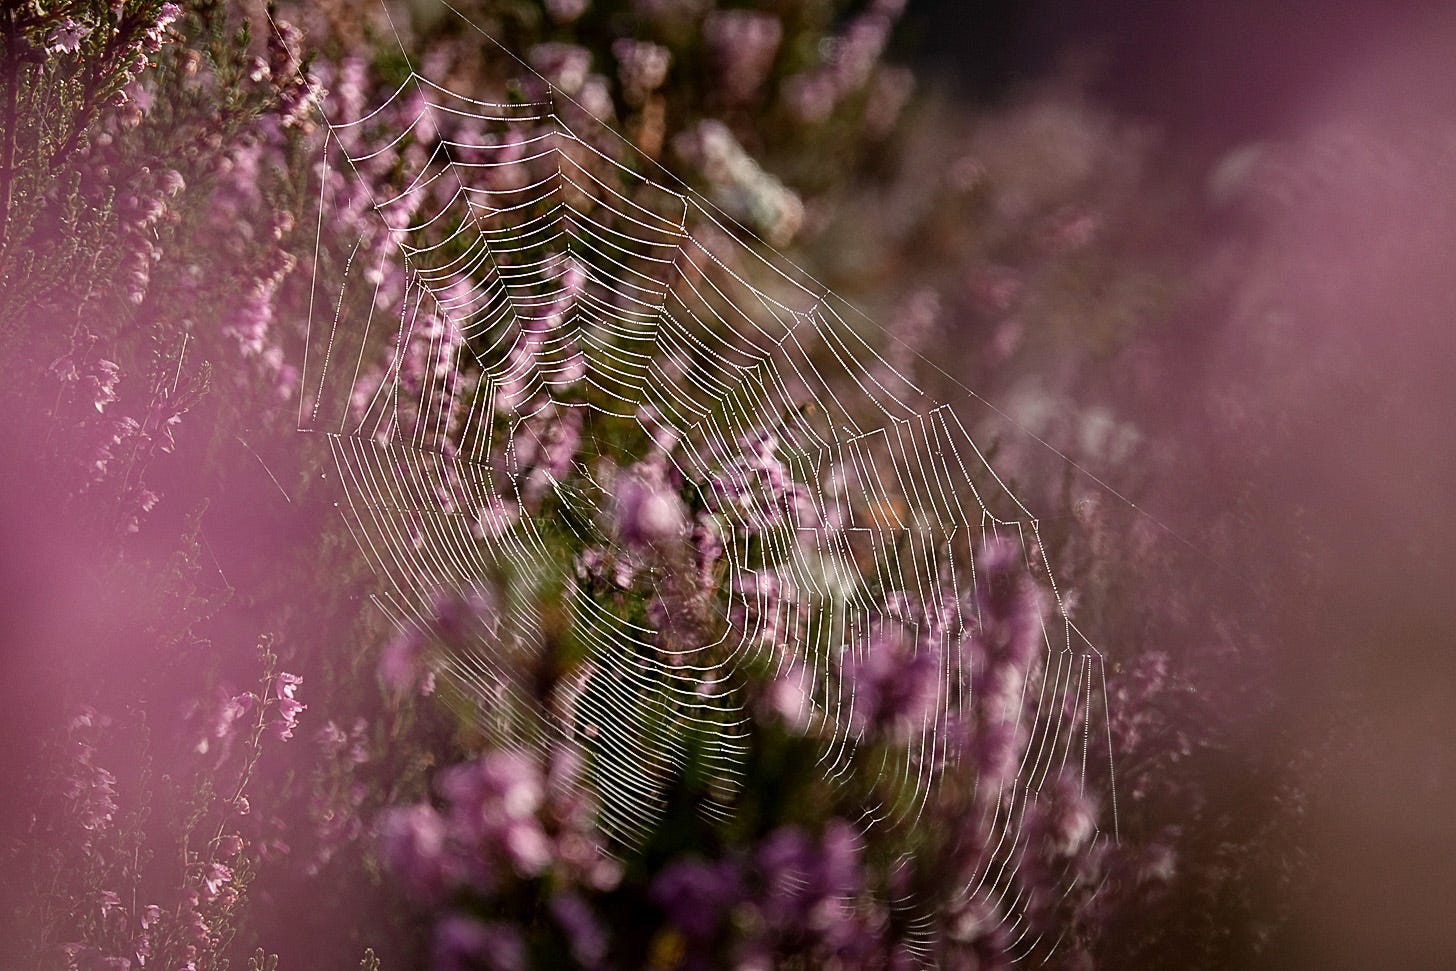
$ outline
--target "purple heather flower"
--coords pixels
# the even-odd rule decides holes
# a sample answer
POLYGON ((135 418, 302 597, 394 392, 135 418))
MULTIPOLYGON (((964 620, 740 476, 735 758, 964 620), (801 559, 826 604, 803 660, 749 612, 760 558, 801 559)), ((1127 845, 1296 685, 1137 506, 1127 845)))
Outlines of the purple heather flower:
POLYGON ((300 61, 303 32, 297 27, 286 20, 277 20, 269 33, 267 41, 270 71, 275 76, 291 75, 296 69, 300 61))
POLYGON ((864 643, 844 652, 840 668, 842 684, 851 695, 851 719, 855 729, 868 734, 882 734, 903 739, 920 731, 935 710, 939 689, 939 659, 929 645, 920 644, 897 623, 887 622, 876 626, 864 643))
POLYGON ((914 359, 934 334, 940 322, 942 310, 940 297, 935 290, 926 288, 915 292, 892 318, 887 330, 889 341, 887 355, 891 364, 902 373, 908 373, 913 366, 914 359))
POLYGON ((712 586, 715 568, 724 553, 724 543, 712 517, 704 513, 699 515, 694 524, 690 535, 699 581, 705 587, 712 586))
POLYGON ((422 673, 422 662, 426 645, 426 636, 419 629, 412 628, 399 634, 388 643, 381 653, 377 669, 380 680, 391 691, 403 695, 416 685, 422 673))
POLYGON ((864 111, 864 126, 868 132, 881 136, 888 133, 899 119, 915 88, 914 73, 908 69, 886 67, 876 73, 864 111))
POLYGON ((90 33, 93 28, 79 23, 73 19, 67 18, 64 22, 52 28, 47 34, 45 42, 47 51, 51 53, 64 52, 73 53, 79 50, 80 44, 90 33))
POLYGON ((120 366, 109 360, 102 359, 96 361, 84 382, 93 400, 93 405, 98 413, 103 413, 106 405, 116 400, 116 389, 121 377, 120 366))
POLYGON ((236 341, 245 357, 261 356, 267 350, 267 337, 273 316, 273 301, 274 287, 267 284, 258 284, 253 286, 241 300, 234 311, 228 315, 223 331, 236 341))
POLYGON ((246 715, 252 704, 252 697, 246 693, 226 698, 221 704, 218 709, 212 725, 212 733, 215 738, 222 739, 231 735, 235 727, 246 715))
POLYGON ((425 902, 437 901, 450 882, 450 867, 446 855, 447 827, 445 821, 435 809, 425 802, 410 806, 392 809, 385 814, 381 824, 381 854, 386 865, 402 882, 409 893, 425 902))
POLYGON ((789 665, 770 682, 764 699, 769 711, 781 719, 794 731, 802 731, 808 727, 813 709, 813 704, 808 688, 811 677, 806 670, 797 665, 789 665))
POLYGON ((186 186, 185 178, 176 169, 167 169, 162 174, 160 182, 161 192, 170 197, 174 197, 184 190, 186 186))
POLYGON ((298 126, 324 95, 322 83, 316 74, 309 73, 283 89, 279 98, 279 109, 284 128, 298 126))
POLYGON ((584 414, 581 408, 567 408, 561 413, 551 408, 522 423, 514 436, 505 456, 505 470, 517 484, 523 505, 534 509, 555 483, 564 480, 570 473, 580 447, 584 414))
POLYGON ((994 797, 1001 788, 1013 780, 1026 742, 1025 733, 1011 718, 987 717, 977 718, 965 715, 957 733, 960 747, 975 772, 979 785, 984 786, 988 797, 994 797))
POLYGON ((1097 813, 1095 804, 1078 781, 1066 774, 1045 794, 1037 805, 1048 849, 1055 855, 1070 856, 1083 847, 1096 832, 1097 813), (1050 796, 1050 806, 1044 803, 1050 796))
POLYGON ((219 862, 213 862, 206 865, 203 874, 203 883, 208 899, 216 898, 224 886, 233 879, 233 869, 219 862))
POLYGON ((290 699, 282 699, 279 703, 279 718, 273 725, 274 733, 279 740, 287 740, 293 737, 293 732, 297 726, 297 717, 307 706, 290 699))
POLYGON ((668 49, 659 45, 630 38, 620 38, 612 45, 612 52, 619 64, 618 72, 623 88, 631 99, 638 100, 656 90, 666 81, 671 61, 671 54, 668 49))
POLYGON ((500 497, 491 495, 485 498, 478 508, 472 528, 472 534, 481 539, 494 539, 500 537, 513 526, 520 516, 520 509, 514 502, 510 502, 500 497))
POLYGON ((832 75, 824 71, 811 71, 794 75, 785 81, 783 91, 784 100, 793 112, 801 121, 811 124, 821 123, 829 117, 837 103, 839 93, 834 83, 832 75))
POLYGON ((541 875, 551 864, 553 853, 551 842, 538 822, 534 818, 510 820, 505 826, 500 839, 500 843, 514 870, 522 877, 531 878, 541 875))
POLYGON ((664 912, 669 922, 690 939, 706 942, 715 937, 727 914, 744 898, 743 878, 736 865, 728 861, 710 862, 688 857, 669 864, 652 883, 650 897, 664 912))
MULTIPOLYGON (((138 122, 141 115, 149 114, 155 102, 155 96, 153 90, 139 81, 131 81, 124 90, 128 99, 128 105, 133 113, 132 118, 138 122)), ((143 225, 149 225, 160 218, 160 210, 157 215, 151 219, 143 221, 143 225)), ((180 175, 169 169, 180 179, 180 175)))
POLYGON ((761 88, 771 69, 782 38, 782 25, 778 18, 770 14, 735 9, 713 12, 704 20, 702 32, 721 91, 729 100, 739 102, 748 100, 761 88))
POLYGON ((275 681, 274 688, 276 696, 280 699, 294 699, 296 690, 302 683, 302 677, 288 672, 280 672, 275 681))
POLYGON ((56 379, 64 384, 69 384, 79 381, 81 376, 73 353, 68 353, 52 362, 48 370, 56 379))
MULTIPOLYGON (((943 920, 948 941, 952 944, 981 944, 993 953, 999 953, 1004 947, 1005 921, 992 904, 979 894, 962 896, 956 900, 951 911, 943 920)), ((969 966, 976 967, 982 966, 977 963, 969 966)))
POLYGON ((437 971, 471 971, 484 964, 489 967, 502 967, 492 960, 492 945, 500 945, 500 935, 492 935, 490 928, 474 918, 452 913, 435 926, 433 945, 433 968, 437 971))
POLYGON ((672 453, 679 441, 682 434, 666 420, 660 410, 655 405, 647 404, 637 408, 635 417, 637 422, 647 433, 655 448, 665 453, 672 453))
POLYGON ((86 744, 77 757, 77 774, 68 778, 62 795, 73 804, 73 811, 78 822, 84 830, 93 833, 103 830, 110 824, 117 810, 115 776, 106 769, 92 765, 90 759, 93 750, 86 744))
POLYGON ((587 968, 598 967, 606 955, 608 942, 605 930, 582 898, 571 892, 554 897, 548 907, 556 923, 565 933, 573 956, 577 963, 587 968))
POLYGON ((849 823, 835 818, 827 824, 820 840, 820 878, 823 882, 823 895, 828 896, 849 896, 858 892, 861 884, 860 864, 861 840, 849 823))
POLYGON ((318 732, 316 737, 320 745, 328 755, 333 756, 338 754, 348 742, 348 735, 330 718, 318 732))
POLYGON ((585 12, 589 5, 589 0, 545 0, 545 6, 550 17, 559 24, 568 24, 580 18, 585 12))
POLYGON ((591 64, 592 56, 590 51, 581 46, 555 42, 537 44, 529 50, 527 58, 532 66, 560 90, 568 95, 574 95, 578 93, 587 79, 591 64))
POLYGON ((658 548, 681 537, 685 523, 685 512, 681 499, 665 479, 665 468, 662 463, 649 460, 638 464, 615 478, 611 512, 613 530, 618 539, 630 549, 658 548))
POLYGON ((497 809, 506 819, 519 820, 534 816, 542 804, 544 796, 544 784, 539 767, 525 755, 506 751, 494 751, 473 762, 448 769, 441 775, 439 786, 441 793, 451 804, 452 811, 471 818, 482 815, 487 806, 497 809))
POLYGON ((1030 576, 1019 545, 1009 540, 995 538, 981 549, 977 557, 976 590, 981 627, 976 638, 977 646, 985 651, 992 662, 1004 661, 1018 668, 1024 668, 1044 643, 1043 620, 1046 607, 1044 593, 1030 576))

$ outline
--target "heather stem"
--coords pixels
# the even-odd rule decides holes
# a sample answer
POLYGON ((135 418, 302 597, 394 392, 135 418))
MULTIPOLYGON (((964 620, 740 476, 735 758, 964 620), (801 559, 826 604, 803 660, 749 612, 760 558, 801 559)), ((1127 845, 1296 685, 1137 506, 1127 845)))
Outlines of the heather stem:
POLYGON ((5 118, 2 155, 0 158, 0 266, 8 250, 9 219, 12 203, 18 120, 19 61, 18 40, 14 10, 7 2, 3 7, 6 54, 4 83, 5 87, 5 118))

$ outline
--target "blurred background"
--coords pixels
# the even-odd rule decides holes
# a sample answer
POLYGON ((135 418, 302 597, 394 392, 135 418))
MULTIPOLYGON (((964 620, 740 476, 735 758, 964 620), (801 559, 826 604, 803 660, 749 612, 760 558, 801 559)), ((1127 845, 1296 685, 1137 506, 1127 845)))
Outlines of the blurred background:
POLYGON ((1456 558, 1456 110, 1456 10, 1442 2, 1329 0, 1140 3, 1135 0, 952 4, 929 1, 911 4, 906 27, 917 57, 968 99, 994 102, 1051 76, 1080 75, 1096 101, 1155 126, 1164 152, 1202 170, 1207 202, 1222 206, 1228 188, 1262 169, 1271 182, 1229 204, 1256 228, 1216 301, 1169 319, 1158 379, 1122 402, 1141 423, 1194 444, 1187 462, 1151 486, 1143 507, 1194 538, 1225 510, 1239 509, 1245 531, 1232 546, 1206 545, 1208 569, 1237 590, 1241 564, 1259 559, 1276 579, 1271 622, 1273 667, 1241 676, 1273 678, 1272 724, 1251 726, 1250 751, 1287 731, 1308 784, 1300 819, 1311 867, 1295 889, 1296 919, 1275 935, 1270 967, 1444 967, 1456 964, 1456 697, 1456 642, 1450 617, 1456 558))

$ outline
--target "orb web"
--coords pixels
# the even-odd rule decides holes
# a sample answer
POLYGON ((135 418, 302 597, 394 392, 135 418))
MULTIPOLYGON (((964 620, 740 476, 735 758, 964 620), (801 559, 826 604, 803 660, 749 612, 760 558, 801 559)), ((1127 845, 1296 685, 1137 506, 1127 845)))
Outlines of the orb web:
POLYGON ((854 309, 645 157, 539 75, 526 75, 525 97, 494 101, 455 91, 414 69, 389 97, 354 117, 327 119, 319 162, 318 237, 300 382, 299 429, 327 437, 341 490, 340 515, 380 578, 376 602, 403 633, 435 630, 442 596, 472 602, 478 619, 454 650, 431 656, 435 672, 462 713, 540 751, 565 743, 584 751, 605 830, 625 848, 642 841, 664 809, 664 790, 690 759, 711 775, 709 814, 728 815, 749 747, 741 683, 750 669, 798 684, 812 724, 828 738, 820 768, 828 780, 845 780, 866 736, 866 701, 851 676, 883 648, 887 624, 934 665, 933 697, 882 767, 910 797, 865 808, 861 826, 913 825, 941 777, 957 770, 954 735, 976 703, 970 638, 978 631, 977 560, 988 548, 1013 548, 1018 569, 1055 600, 1040 621, 1038 654, 1014 694, 1015 764, 987 804, 992 839, 966 893, 990 899, 1018 957, 1048 952, 1008 888, 1027 811, 1052 777, 1112 779, 1104 658, 1069 618, 1041 541, 1040 524, 993 468, 956 409, 932 398, 874 347, 875 332, 854 309), (605 512, 631 487, 629 465, 657 454, 724 548, 715 587, 696 623, 628 611, 593 593, 580 561, 563 562, 560 536, 637 570, 638 590, 675 582, 614 534, 605 512), (481 582, 504 566, 525 587, 557 583, 561 613, 583 651, 563 707, 536 718, 526 664, 548 635, 539 612, 480 602, 481 582), (325 234, 361 208, 378 215, 356 239, 325 247, 325 234), (573 436, 616 462, 555 461, 554 448, 573 436))

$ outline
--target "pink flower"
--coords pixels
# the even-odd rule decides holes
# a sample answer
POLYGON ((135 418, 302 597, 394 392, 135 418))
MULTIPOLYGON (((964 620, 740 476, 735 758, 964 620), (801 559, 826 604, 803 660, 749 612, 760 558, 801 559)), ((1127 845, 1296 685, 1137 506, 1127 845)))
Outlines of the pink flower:
POLYGON ((627 547, 637 549, 660 546, 664 543, 681 537, 685 527, 685 512, 681 500, 666 480, 660 463, 642 462, 625 474, 617 476, 612 504, 613 525, 616 535, 627 547))
POLYGON ((426 637, 420 630, 413 629, 396 636, 382 651, 378 665, 378 675, 382 683, 391 691, 402 695, 417 684, 423 668, 422 660, 426 646, 426 637))
POLYGON ((283 698, 278 701, 279 713, 279 719, 273 724, 274 732, 280 740, 286 740, 292 737, 294 729, 296 729, 298 715, 308 707, 292 698, 283 698))
POLYGON ((113 891, 101 891, 97 894, 100 913, 103 920, 107 917, 112 910, 121 907, 121 901, 119 895, 113 891))
POLYGON ((545 0, 545 6, 552 19, 559 23, 566 24, 578 19, 586 10, 588 6, 588 0, 545 0))
POLYGON ((206 865, 203 876, 203 883, 209 899, 216 898, 224 886, 233 879, 233 869, 223 864, 214 862, 206 865))
POLYGON ((169 196, 176 196, 187 186, 184 178, 176 169, 168 169, 163 172, 160 180, 162 191, 169 196))
POLYGON ((411 893, 424 899, 434 899, 442 893, 451 880, 446 854, 447 827, 444 819, 429 804, 422 803, 391 810, 384 816, 381 826, 382 855, 388 868, 403 881, 411 893))
POLYGON ((294 700, 297 687, 302 684, 302 677, 288 672, 280 672, 275 681, 274 689, 276 696, 280 699, 294 700))
POLYGON ((46 37, 46 50, 50 53, 64 52, 72 53, 78 50, 82 41, 90 34, 91 28, 68 18, 64 22, 50 30, 46 37))
POLYGON ((770 72, 782 38, 782 24, 774 15, 735 9, 711 13, 703 23, 703 36, 723 94, 733 101, 747 101, 759 90, 770 72))
POLYGON ((807 728, 811 720, 813 705, 807 683, 810 679, 804 670, 795 665, 780 673, 770 684, 764 699, 768 709, 793 729, 801 731, 807 728))
POLYGON ((248 694, 240 694, 229 698, 220 706, 212 727, 214 737, 221 739, 232 734, 234 727, 246 714, 253 700, 248 694))

